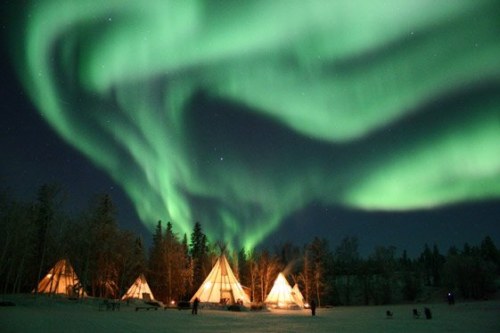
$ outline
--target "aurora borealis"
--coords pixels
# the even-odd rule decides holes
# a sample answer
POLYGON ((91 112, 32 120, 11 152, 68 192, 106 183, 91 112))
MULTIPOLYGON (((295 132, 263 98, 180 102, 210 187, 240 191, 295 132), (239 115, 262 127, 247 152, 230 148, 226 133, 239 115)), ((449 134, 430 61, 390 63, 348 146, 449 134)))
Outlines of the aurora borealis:
POLYGON ((392 1, 146 1, 35 1, 28 3, 10 29, 12 57, 24 87, 43 118, 63 138, 119 183, 133 202, 142 222, 152 228, 158 219, 170 220, 179 231, 189 233, 195 221, 202 221, 209 236, 251 248, 275 231, 286 217, 314 202, 372 211, 400 211, 425 209, 452 204, 500 198, 500 7, 497 1, 410 2, 392 1))

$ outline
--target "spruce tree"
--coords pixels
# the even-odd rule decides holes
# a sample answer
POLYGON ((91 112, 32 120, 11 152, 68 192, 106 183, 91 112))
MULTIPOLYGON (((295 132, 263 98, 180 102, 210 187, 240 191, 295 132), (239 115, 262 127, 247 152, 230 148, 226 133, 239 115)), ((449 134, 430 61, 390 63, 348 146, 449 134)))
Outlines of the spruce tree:
POLYGON ((196 222, 192 232, 191 237, 190 251, 193 262, 193 284, 196 289, 203 282, 206 277, 204 266, 205 261, 207 256, 207 240, 206 235, 203 233, 200 222, 196 222))

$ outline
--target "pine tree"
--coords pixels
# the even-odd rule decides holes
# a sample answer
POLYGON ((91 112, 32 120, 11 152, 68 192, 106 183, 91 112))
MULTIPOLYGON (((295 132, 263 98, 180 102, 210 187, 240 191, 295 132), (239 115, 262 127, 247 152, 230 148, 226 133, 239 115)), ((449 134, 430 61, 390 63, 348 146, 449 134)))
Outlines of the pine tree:
POLYGON ((315 237, 312 242, 309 246, 308 250, 310 258, 311 268, 311 278, 314 297, 317 301, 318 306, 321 306, 321 302, 324 296, 328 291, 325 282, 329 272, 329 262, 331 262, 331 254, 326 239, 322 239, 315 237))
POLYGON ((335 268, 340 281, 337 290, 337 299, 341 300, 342 304, 349 305, 351 304, 354 290, 353 281, 358 269, 359 264, 358 241, 356 237, 345 237, 335 251, 335 268))
POLYGON ((190 251, 193 262, 193 286, 200 286, 206 277, 205 262, 207 258, 208 247, 207 246, 207 239, 205 234, 203 233, 201 225, 199 222, 196 222, 192 232, 191 237, 190 251))
POLYGON ((181 299, 186 292, 185 283, 182 278, 186 275, 185 267, 186 265, 185 249, 182 243, 180 243, 176 235, 173 231, 172 223, 168 222, 165 234, 165 248, 166 270, 167 292, 167 301, 177 300, 181 299))
MULTIPOLYGON (((49 229, 52 222, 53 224, 55 213, 55 199, 60 189, 55 185, 51 185, 43 184, 38 192, 37 199, 37 214, 36 218, 37 234, 36 244, 37 242, 36 258, 39 258, 39 266, 37 278, 35 282, 40 280, 43 273, 46 269, 46 258, 49 236, 49 229)), ((36 287, 35 294, 38 293, 38 287, 36 287)))
POLYGON ((432 268, 433 264, 432 253, 427 243, 426 243, 424 247, 424 250, 420 257, 419 261, 422 266, 424 272, 424 276, 425 284, 430 287, 433 283, 432 278, 432 268))
POLYGON ((431 264, 431 268, 433 283, 434 286, 441 286, 441 278, 444 262, 445 264, 445 257, 439 253, 439 252, 438 248, 436 244, 434 244, 433 248, 431 264))
POLYGON ((480 245, 480 254, 483 259, 484 260, 492 263, 495 265, 497 273, 500 273, 500 253, 498 249, 496 247, 491 237, 490 236, 486 236, 483 240, 480 245))
POLYGON ((303 261, 303 267, 302 271, 299 275, 299 279, 302 283, 304 288, 303 290, 303 294, 307 303, 309 303, 311 298, 311 292, 312 288, 311 283, 311 262, 309 253, 308 249, 308 245, 307 244, 304 248, 303 261))
POLYGON ((244 248, 241 248, 237 255, 238 257, 238 264, 239 280, 242 285, 247 286, 250 284, 249 281, 250 274, 249 267, 247 259, 247 256, 244 248))
POLYGON ((91 278, 92 294, 96 296, 105 297, 118 297, 119 271, 118 265, 119 259, 118 249, 120 237, 116 219, 116 209, 111 198, 107 193, 98 197, 96 206, 94 209, 90 222, 90 229, 92 240, 90 256, 89 271, 91 278))
POLYGON ((149 263, 149 267, 150 273, 149 278, 150 286, 154 295, 161 300, 165 300, 167 292, 166 291, 164 279, 163 280, 165 269, 165 262, 164 258, 165 252, 165 244, 164 237, 162 229, 162 223, 160 219, 157 223, 153 237, 153 242, 152 246, 150 250, 149 263))
POLYGON ((183 287, 184 292, 179 299, 187 299, 190 297, 190 293, 193 288, 193 269, 192 260, 189 254, 188 238, 186 233, 184 233, 182 244, 183 263, 182 267, 183 267, 182 281, 184 282, 183 287))
POLYGON ((395 274, 394 274, 396 265, 395 254, 396 248, 392 246, 387 247, 383 246, 379 246, 375 248, 374 254, 370 258, 374 265, 374 277, 373 292, 375 304, 387 304, 392 302, 393 290, 395 283, 395 274))

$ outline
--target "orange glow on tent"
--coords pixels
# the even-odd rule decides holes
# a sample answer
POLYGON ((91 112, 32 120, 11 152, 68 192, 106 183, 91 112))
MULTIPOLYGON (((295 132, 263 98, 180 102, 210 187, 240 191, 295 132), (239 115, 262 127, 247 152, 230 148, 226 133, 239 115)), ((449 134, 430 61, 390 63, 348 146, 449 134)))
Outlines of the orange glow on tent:
MULTIPOLYGON (((37 288, 39 293, 62 294, 72 297, 83 296, 87 296, 82 287, 76 274, 68 260, 64 259, 58 261, 45 277, 40 281, 37 288)), ((37 290, 34 288, 33 293, 37 290)))
POLYGON ((303 308, 303 302, 301 298, 301 293, 299 297, 296 292, 293 290, 283 274, 279 273, 277 277, 271 290, 265 300, 264 303, 273 308, 303 308))

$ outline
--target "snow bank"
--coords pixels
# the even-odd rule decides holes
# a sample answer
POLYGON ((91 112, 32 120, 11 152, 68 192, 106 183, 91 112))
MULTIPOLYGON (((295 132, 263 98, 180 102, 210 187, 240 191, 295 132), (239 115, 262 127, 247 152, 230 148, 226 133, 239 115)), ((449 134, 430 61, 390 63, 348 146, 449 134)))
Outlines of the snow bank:
POLYGON ((191 315, 190 311, 168 310, 135 311, 135 305, 122 303, 120 311, 98 311, 100 300, 94 299, 87 299, 83 301, 71 301, 66 299, 41 296, 37 297, 22 295, 0 297, 0 299, 17 303, 15 307, 0 307, 0 326, 2 332, 90 332, 94 333, 105 332, 204 332, 302 332, 460 332, 500 332, 500 301, 460 303, 450 307, 446 304, 432 304, 354 307, 341 307, 329 309, 318 309, 316 317, 312 317, 309 311, 282 310, 262 312, 232 312, 200 309, 198 317, 191 315), (433 319, 413 319, 412 309, 417 308, 422 314, 424 306, 432 309, 433 319), (387 309, 394 313, 392 319, 385 318, 387 309))

